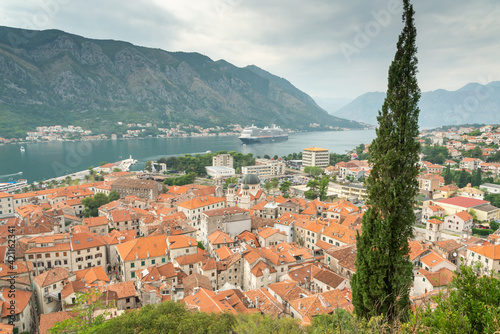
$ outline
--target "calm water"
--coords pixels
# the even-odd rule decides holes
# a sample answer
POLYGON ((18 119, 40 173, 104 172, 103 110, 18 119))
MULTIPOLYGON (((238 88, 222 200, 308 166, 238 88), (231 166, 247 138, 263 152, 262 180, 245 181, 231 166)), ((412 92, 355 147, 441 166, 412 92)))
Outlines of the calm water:
POLYGON ((51 178, 83 170, 91 166, 99 166, 100 161, 113 162, 127 158, 131 155, 140 162, 131 168, 139 171, 147 160, 155 160, 173 155, 204 153, 209 150, 213 152, 224 150, 241 152, 245 154, 252 153, 256 156, 273 155, 283 156, 295 152, 299 152, 308 147, 316 146, 327 149, 335 153, 344 153, 362 143, 370 143, 375 136, 375 130, 357 130, 359 131, 327 132, 315 132, 291 134, 288 141, 278 143, 258 144, 248 145, 243 148, 241 141, 235 136, 208 137, 198 138, 163 138, 91 142, 62 142, 25 144, 25 152, 20 151, 20 145, 0 145, 0 182, 25 178, 32 182, 51 178))

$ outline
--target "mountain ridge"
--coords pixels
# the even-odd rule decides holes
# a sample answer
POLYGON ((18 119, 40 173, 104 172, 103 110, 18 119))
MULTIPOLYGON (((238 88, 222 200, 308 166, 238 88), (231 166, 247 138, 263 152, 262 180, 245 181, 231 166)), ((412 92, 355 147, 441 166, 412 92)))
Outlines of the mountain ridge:
MULTIPOLYGON (((419 125, 424 128, 435 128, 441 126, 480 123, 500 123, 500 81, 493 81, 484 85, 475 82, 469 83, 454 91, 450 91, 443 89, 439 89, 427 92, 423 92, 419 104, 420 110, 419 125)), ((385 97, 385 92, 368 92, 356 98, 352 102, 336 111, 333 115, 350 119, 356 119, 356 121, 376 125, 378 112, 382 107, 385 97)))
POLYGON ((0 126, 0 136, 15 136, 41 125, 78 125, 103 133, 115 132, 117 122, 151 122, 166 127, 177 124, 211 126, 225 126, 233 124, 266 126, 275 123, 286 128, 301 130, 310 130, 309 123, 342 128, 362 128, 361 124, 329 115, 308 95, 298 89, 285 79, 274 75, 254 65, 239 68, 222 59, 214 61, 208 56, 193 52, 174 52, 134 45, 128 42, 105 39, 90 39, 55 29, 39 31, 34 31, 0 26, 0 71, 3 75, 0 85, 0 118, 4 120, 0 126))

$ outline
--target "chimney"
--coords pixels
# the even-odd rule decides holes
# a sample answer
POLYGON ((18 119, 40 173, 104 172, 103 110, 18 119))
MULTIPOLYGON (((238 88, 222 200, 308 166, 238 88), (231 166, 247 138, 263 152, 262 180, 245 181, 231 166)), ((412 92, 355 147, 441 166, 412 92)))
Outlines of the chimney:
POLYGON ((302 304, 300 301, 298 306, 299 310, 302 309, 302 304))
POLYGON ((192 244, 191 240, 189 240, 189 246, 193 245, 192 244))
POLYGON ((259 306, 259 297, 257 296, 256 298, 255 296, 256 308, 260 307, 259 306))

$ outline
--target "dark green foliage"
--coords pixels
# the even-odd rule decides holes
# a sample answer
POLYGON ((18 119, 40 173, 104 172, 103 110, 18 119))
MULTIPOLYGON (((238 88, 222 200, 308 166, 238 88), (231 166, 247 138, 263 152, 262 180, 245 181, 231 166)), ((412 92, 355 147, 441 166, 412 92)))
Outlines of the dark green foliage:
POLYGON ((443 296, 439 299, 437 308, 433 311, 429 309, 422 316, 423 323, 430 328, 430 333, 495 333, 500 327, 500 281, 495 277, 487 275, 478 278, 472 267, 461 266, 460 270, 461 272, 453 281, 452 288, 449 292, 449 296, 443 296))
POLYGON ((288 192, 291 185, 292 185, 291 181, 285 180, 283 180, 279 188, 281 192, 286 193, 284 192, 288 192))
MULTIPOLYGON (((87 218, 90 217, 98 217, 98 210, 100 206, 110 203, 110 198, 103 193, 98 193, 93 196, 85 198, 81 201, 84 206, 83 216, 87 218)), ((113 198, 116 198, 116 191, 114 192, 110 192, 110 196, 113 198)), ((117 199, 119 199, 119 193, 117 199)))
POLYGON ((472 158, 481 159, 483 158, 481 148, 478 146, 477 146, 473 149, 468 151, 464 151, 463 154, 464 157, 468 157, 472 158))
POLYGON ((153 161, 150 160, 146 161, 144 169, 149 172, 151 173, 152 171, 153 165, 152 167, 152 162, 153 161))
POLYGON ((484 200, 489 201, 493 206, 500 207, 500 194, 486 194, 484 198, 484 200))
POLYGON ((488 158, 488 162, 500 162, 500 151, 497 152, 488 158))
POLYGON ((460 188, 466 187, 468 183, 471 183, 471 174, 469 173, 464 169, 461 170, 456 172, 454 176, 454 178, 456 185, 460 188))
POLYGON ((188 184, 192 184, 196 178, 196 174, 194 173, 188 173, 186 174, 181 176, 175 177, 170 177, 165 179, 163 183, 164 184, 170 186, 177 185, 175 186, 180 186, 188 184))
POLYGON ((414 12, 413 7, 408 0, 404 0, 403 21, 405 25, 397 43, 397 52, 389 70, 387 97, 378 116, 379 126, 376 137, 370 147, 370 161, 374 166, 366 181, 368 196, 367 204, 369 208, 364 214, 362 224, 362 232, 357 238, 356 272, 351 282, 353 293, 353 302, 356 314, 367 319, 373 316, 385 315, 390 323, 406 315, 410 307, 409 292, 413 277, 412 270, 413 266, 408 257, 409 250, 408 241, 412 234, 412 226, 415 220, 413 206, 418 189, 416 164, 419 160, 420 145, 415 139, 419 135, 418 124, 420 90, 416 79, 417 67, 416 31, 413 18, 414 12))
POLYGON ((347 162, 351 160, 351 157, 345 154, 340 154, 332 153, 331 152, 329 161, 330 165, 335 165, 340 162, 343 161, 343 162, 347 162))
POLYGON ((451 168, 449 163, 443 172, 442 176, 443 176, 445 183, 445 185, 448 185, 452 183, 453 177, 453 176, 451 172, 451 168))
POLYGON ((471 186, 474 187, 478 187, 481 185, 482 181, 482 175, 481 168, 477 168, 472 174, 471 177, 471 186))
POLYGON ((422 152, 424 156, 423 160, 431 162, 435 164, 443 164, 446 159, 447 159, 449 155, 448 150, 446 147, 442 146, 426 146, 422 148, 422 152))
POLYGON ((108 196, 108 198, 109 202, 110 202, 120 199, 120 195, 117 191, 113 190, 112 192, 111 190, 108 196))
POLYGON ((327 196, 328 185, 330 180, 331 179, 327 176, 325 176, 319 180, 318 189, 318 195, 320 196, 320 200, 322 201, 326 200, 327 196))
POLYGON ((358 145, 355 149, 357 156, 357 160, 364 160, 369 159, 370 155, 369 153, 363 153, 364 149, 365 151, 365 145, 363 144, 358 145))
POLYGON ((472 228, 472 231, 473 235, 483 236, 487 236, 495 232, 495 230, 490 229, 486 229, 472 228))
POLYGON ((255 164, 255 159, 252 153, 249 153, 245 155, 239 152, 232 151, 230 152, 223 151, 215 153, 198 154, 194 156, 187 154, 183 156, 176 157, 172 156, 167 158, 162 158, 158 160, 158 163, 166 163, 167 169, 170 170, 184 171, 187 173, 191 172, 196 174, 198 176, 206 176, 206 166, 212 166, 212 161, 213 157, 220 153, 224 154, 228 153, 232 155, 234 164, 232 165, 236 169, 240 168, 243 166, 249 166, 255 164))
POLYGON ((313 177, 316 177, 322 174, 323 172, 323 171, 320 167, 314 166, 307 166, 304 168, 304 172, 308 174, 313 177))

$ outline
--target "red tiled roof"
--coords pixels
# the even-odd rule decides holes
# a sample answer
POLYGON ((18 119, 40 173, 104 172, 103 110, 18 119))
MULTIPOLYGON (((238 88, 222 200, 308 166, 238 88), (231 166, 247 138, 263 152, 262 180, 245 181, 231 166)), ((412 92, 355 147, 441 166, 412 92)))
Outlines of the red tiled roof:
POLYGON ((453 205, 461 207, 470 208, 489 203, 486 201, 472 198, 464 197, 453 197, 451 198, 450 198, 438 200, 436 202, 440 203, 453 205))

